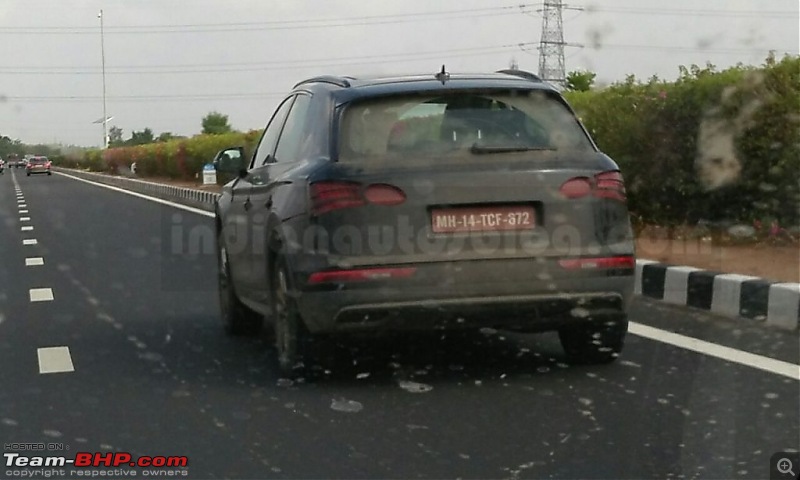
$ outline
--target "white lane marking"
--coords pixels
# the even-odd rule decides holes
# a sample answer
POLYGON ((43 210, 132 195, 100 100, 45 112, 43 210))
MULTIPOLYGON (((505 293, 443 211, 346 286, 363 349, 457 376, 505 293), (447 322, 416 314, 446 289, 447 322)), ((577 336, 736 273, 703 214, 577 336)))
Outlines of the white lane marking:
POLYGON ((24 239, 23 241, 23 245, 37 245, 38 243, 39 242, 35 239, 24 239))
MULTIPOLYGON (((763 357, 746 352, 726 347, 677 334, 630 322, 629 327, 631 333, 657 341, 711 356, 762 369, 775 373, 788 376, 794 379, 800 379, 800 366, 763 357)), ((55 173, 82 182, 137 197, 201 215, 213 218, 213 213, 138 193, 84 179, 60 172, 55 173)))
POLYGON ((25 259, 25 262, 26 266, 37 266, 44 265, 44 259, 41 257, 30 257, 25 259))
POLYGON ((633 334, 688 350, 764 371, 796 380, 800 380, 800 365, 782 361, 723 346, 709 342, 655 328, 634 322, 629 322, 629 331, 633 334))
POLYGON ((23 209, 23 208, 27 208, 27 204, 23 203, 20 203, 18 206, 18 208, 23 209))
POLYGON ((33 226, 23 226, 22 228, 21 226, 21 231, 31 231, 33 230, 33 226))
POLYGON ((60 172, 54 172, 57 174, 82 182, 133 196, 176 208, 208 217, 214 218, 214 213, 165 200, 153 197, 147 195, 100 183, 84 179, 60 172))
POLYGON ((22 222, 26 222, 31 220, 31 218, 29 217, 20 217, 20 221, 22 222))
POLYGON ((30 302, 36 302, 53 301, 54 299, 53 293, 51 288, 39 288, 35 289, 29 289, 30 302))
POLYGON ((27 210, 22 210, 22 209, 18 212, 21 214, 27 214, 30 212, 27 210))
POLYGON ((39 374, 74 372, 74 367, 69 350, 68 346, 59 346, 57 347, 46 347, 37 349, 37 354, 39 366, 39 374))

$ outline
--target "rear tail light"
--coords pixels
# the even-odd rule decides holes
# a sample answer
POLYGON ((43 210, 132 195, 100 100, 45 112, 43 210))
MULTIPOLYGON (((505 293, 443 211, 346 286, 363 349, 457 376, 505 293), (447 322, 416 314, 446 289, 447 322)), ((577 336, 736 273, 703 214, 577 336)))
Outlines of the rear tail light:
POLYGON ((366 204, 360 193, 360 184, 353 182, 319 182, 311 185, 311 192, 312 212, 316 215, 320 215, 334 210, 360 206, 366 204))
POLYGON ((336 270, 332 271, 316 272, 310 275, 308 282, 309 284, 332 283, 344 283, 370 281, 403 278, 408 278, 414 275, 416 268, 412 267, 402 267, 400 268, 377 268, 346 270, 336 270))
POLYGON ((623 178, 619 171, 609 171, 596 174, 594 178, 584 177, 575 177, 565 182, 560 188, 560 193, 565 197, 569 199, 581 198, 590 195, 590 194, 597 198, 606 198, 625 202, 626 198, 626 193, 623 178))
POLYGON ((615 257, 583 258, 577 258, 563 259, 559 260, 559 265, 563 268, 569 270, 587 270, 610 269, 635 269, 635 259, 631 256, 617 256, 615 257))
POLYGON ((406 195, 400 188, 386 184, 373 184, 365 187, 361 184, 356 182, 336 181, 324 181, 311 184, 311 207, 313 215, 319 215, 336 210, 363 206, 369 204, 388 206, 398 205, 405 201, 406 195))

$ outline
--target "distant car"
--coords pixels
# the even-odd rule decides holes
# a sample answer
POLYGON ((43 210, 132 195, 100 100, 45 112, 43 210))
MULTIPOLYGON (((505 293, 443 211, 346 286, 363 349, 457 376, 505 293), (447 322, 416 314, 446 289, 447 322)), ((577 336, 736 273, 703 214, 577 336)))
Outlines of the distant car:
POLYGON ((40 156, 42 157, 35 157, 28 159, 25 167, 27 176, 29 176, 32 174, 45 173, 52 176, 51 168, 51 164, 50 160, 46 157, 40 156))
POLYGON ((627 311, 633 295, 635 266, 634 247, 623 178, 615 161, 600 151, 558 90, 529 73, 514 70, 482 75, 451 75, 443 70, 440 74, 394 78, 317 77, 298 83, 273 114, 252 157, 246 160, 243 147, 225 149, 215 157, 216 170, 237 176, 224 189, 215 206, 222 315, 228 333, 256 331, 265 319, 274 326, 279 367, 286 374, 301 366, 312 336, 335 333, 487 328, 531 332, 556 330, 570 360, 587 363, 611 363, 621 351, 628 328, 627 311))

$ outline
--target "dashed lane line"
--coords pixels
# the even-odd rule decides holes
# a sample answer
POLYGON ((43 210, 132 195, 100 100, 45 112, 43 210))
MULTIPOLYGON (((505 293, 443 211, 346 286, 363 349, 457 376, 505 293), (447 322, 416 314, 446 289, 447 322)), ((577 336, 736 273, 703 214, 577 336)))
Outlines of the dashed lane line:
POLYGON ((70 354, 69 347, 65 346, 58 346, 56 347, 45 347, 37 349, 37 354, 40 374, 61 373, 74 372, 74 365, 70 354))
POLYGON ((44 259, 41 257, 30 257, 25 259, 25 265, 28 266, 39 266, 44 265, 44 259))
POLYGON ((24 246, 37 245, 38 243, 37 239, 23 239, 23 244, 24 246))
POLYGON ((21 229, 21 231, 32 231, 34 229, 33 226, 22 226, 21 229))
POLYGON ((53 292, 51 288, 36 288, 34 289, 30 289, 29 292, 30 302, 38 302, 53 301, 54 297, 53 292))

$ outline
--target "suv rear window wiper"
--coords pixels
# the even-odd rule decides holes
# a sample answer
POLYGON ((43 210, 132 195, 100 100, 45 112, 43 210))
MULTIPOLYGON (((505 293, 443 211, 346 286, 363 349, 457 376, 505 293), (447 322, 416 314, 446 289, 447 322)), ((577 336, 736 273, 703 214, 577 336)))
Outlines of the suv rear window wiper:
POLYGON ((480 146, 475 144, 470 147, 470 152, 473 154, 486 154, 505 153, 516 152, 539 151, 555 151, 557 148, 549 147, 517 146, 480 146))

